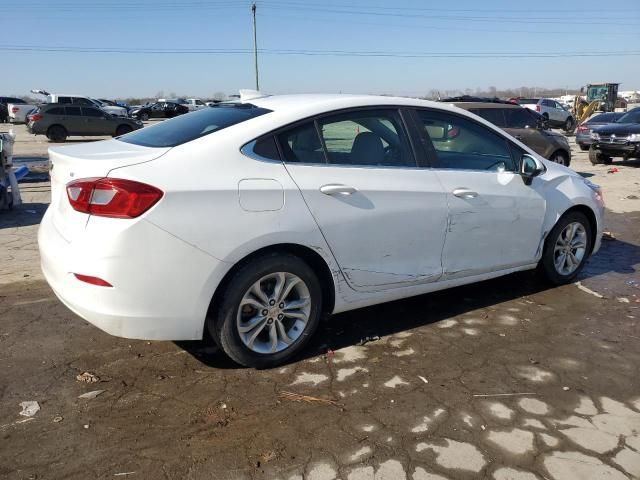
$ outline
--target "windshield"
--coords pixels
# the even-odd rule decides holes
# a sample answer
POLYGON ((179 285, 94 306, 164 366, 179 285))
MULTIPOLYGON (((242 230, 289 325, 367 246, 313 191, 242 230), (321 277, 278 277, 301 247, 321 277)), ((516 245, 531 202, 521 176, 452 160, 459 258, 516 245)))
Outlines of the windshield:
POLYGON ((640 108, 636 108, 628 112, 621 117, 617 120, 617 123, 640 123, 640 108))
POLYGON ((260 108, 250 104, 218 104, 217 106, 182 115, 149 127, 135 131, 117 138, 121 141, 142 146, 155 147, 173 147, 193 140, 225 128, 271 112, 271 110, 260 108))

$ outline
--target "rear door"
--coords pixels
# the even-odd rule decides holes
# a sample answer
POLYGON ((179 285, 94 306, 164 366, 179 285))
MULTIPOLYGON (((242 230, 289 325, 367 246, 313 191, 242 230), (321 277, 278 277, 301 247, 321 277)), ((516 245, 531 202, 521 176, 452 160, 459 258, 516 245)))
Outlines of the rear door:
POLYGON ((325 116, 286 130, 277 135, 287 170, 300 189, 309 208, 350 286, 359 291, 373 291, 431 282, 439 279, 442 273, 441 256, 447 218, 446 196, 436 175, 429 169, 418 167, 415 150, 405 126, 405 119, 395 107, 357 110, 325 116))
POLYGON ((417 120, 422 129, 428 149, 434 157, 435 170, 447 194, 449 210, 448 225, 442 259, 444 280, 475 275, 530 264, 534 261, 541 239, 546 200, 533 187, 525 185, 518 171, 518 160, 514 159, 513 147, 506 138, 489 128, 466 117, 450 112, 426 109, 417 111, 417 120))
POLYGON ((85 135, 87 131, 87 125, 82 116, 81 108, 78 106, 74 106, 69 104, 64 107, 65 111, 65 117, 63 126, 65 127, 69 135, 85 135))

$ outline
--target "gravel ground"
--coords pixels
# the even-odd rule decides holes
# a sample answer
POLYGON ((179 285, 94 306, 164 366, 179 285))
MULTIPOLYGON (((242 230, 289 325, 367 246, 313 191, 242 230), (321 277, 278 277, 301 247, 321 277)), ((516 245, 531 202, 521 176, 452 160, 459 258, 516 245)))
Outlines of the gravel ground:
MULTIPOLYGON (((573 168, 603 185, 608 208, 607 228, 615 235, 589 263, 576 284, 550 289, 526 273, 338 315, 326 322, 303 355, 283 368, 261 371, 238 368, 208 344, 134 341, 109 337, 68 311, 54 296, 39 273, 36 228, 50 198, 47 182, 23 183, 24 206, 0 214, 0 393, 0 479, 162 478, 201 479, 423 480, 456 479, 640 479, 640 274, 640 161, 614 164, 619 173, 606 173, 610 167, 590 165, 584 153, 574 150, 573 168), (19 415, 24 401, 37 401, 40 409, 32 418, 19 415), (85 371, 95 375, 95 384, 75 379, 85 371), (82 393, 103 391, 93 399, 78 398, 82 393), (375 340, 359 346, 367 336, 375 340)), ((19 142, 15 152, 23 157, 43 155, 45 144, 23 148, 19 142)))

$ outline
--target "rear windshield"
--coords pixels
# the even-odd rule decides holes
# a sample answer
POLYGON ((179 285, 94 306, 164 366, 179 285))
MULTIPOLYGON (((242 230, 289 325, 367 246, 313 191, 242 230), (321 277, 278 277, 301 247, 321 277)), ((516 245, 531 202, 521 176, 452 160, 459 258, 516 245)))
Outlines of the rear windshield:
POLYGON ((215 106, 166 120, 153 126, 140 129, 117 138, 121 141, 142 146, 153 147, 173 147, 204 136, 225 128, 271 112, 271 110, 260 108, 250 104, 219 104, 215 106))
POLYGON ((519 98, 521 99, 517 99, 517 103, 521 105, 526 104, 537 104, 539 101, 539 99, 531 98, 519 98))

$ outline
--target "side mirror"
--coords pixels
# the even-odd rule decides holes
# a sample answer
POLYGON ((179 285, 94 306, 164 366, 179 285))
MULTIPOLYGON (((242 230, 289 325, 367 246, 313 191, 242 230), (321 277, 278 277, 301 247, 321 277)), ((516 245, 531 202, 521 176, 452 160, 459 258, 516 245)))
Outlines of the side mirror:
POLYGON ((531 155, 526 154, 522 156, 520 167, 520 174, 523 180, 526 185, 531 185, 533 178, 543 173, 545 169, 544 165, 531 155))

